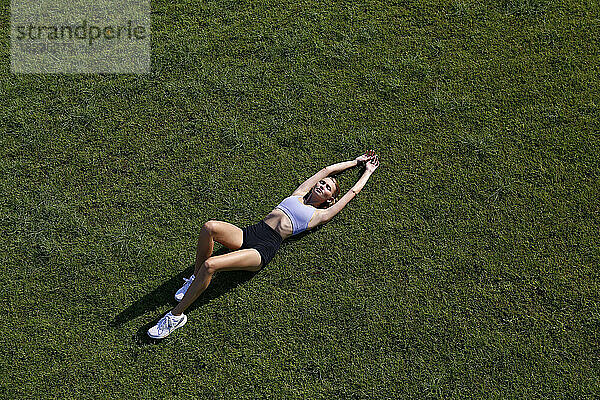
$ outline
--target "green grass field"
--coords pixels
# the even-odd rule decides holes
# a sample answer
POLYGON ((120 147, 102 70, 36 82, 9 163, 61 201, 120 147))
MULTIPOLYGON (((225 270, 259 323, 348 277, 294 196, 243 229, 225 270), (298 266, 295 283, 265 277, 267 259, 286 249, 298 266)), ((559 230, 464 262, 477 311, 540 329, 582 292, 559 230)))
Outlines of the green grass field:
MULTIPOLYGON (((276 2, 161 0, 152 2, 152 73, 147 75, 16 75, 10 73, 10 3, 2 0, 0 144, 0 299, 4 317, 0 334, 1 398, 261 398, 326 399, 422 397, 537 398, 595 398, 600 391, 600 254, 598 236, 600 224, 600 5, 593 1, 508 0, 487 2, 463 1, 276 2), (324 228, 285 243, 271 263, 259 273, 221 272, 189 312, 187 325, 162 341, 147 340, 146 330, 174 305, 173 294, 192 269, 197 236, 205 220, 219 219, 244 227, 260 220, 305 179, 325 165, 354 158, 370 147, 380 153, 381 165, 358 196, 324 228)), ((360 173, 354 169, 339 177, 343 193, 353 185, 360 173)))

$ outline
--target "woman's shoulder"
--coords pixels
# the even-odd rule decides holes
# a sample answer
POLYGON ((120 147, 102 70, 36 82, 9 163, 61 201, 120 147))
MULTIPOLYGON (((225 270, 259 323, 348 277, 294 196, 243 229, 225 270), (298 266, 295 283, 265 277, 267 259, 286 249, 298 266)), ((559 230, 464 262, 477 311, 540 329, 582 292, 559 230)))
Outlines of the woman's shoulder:
POLYGON ((305 190, 298 190, 298 189, 294 191, 290 197, 301 197, 307 194, 309 192, 305 190))

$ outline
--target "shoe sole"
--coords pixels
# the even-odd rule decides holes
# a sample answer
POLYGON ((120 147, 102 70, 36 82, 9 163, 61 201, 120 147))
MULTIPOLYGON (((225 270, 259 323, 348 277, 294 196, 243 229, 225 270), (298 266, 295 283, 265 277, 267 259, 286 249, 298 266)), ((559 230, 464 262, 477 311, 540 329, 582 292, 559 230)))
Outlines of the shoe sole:
MULTIPOLYGON (((176 296, 178 295, 176 294, 174 297, 177 302, 181 302, 181 301, 185 295, 186 292, 187 294, 187 289, 186 291, 181 298, 182 299, 178 299, 176 296)), ((178 291, 179 293, 179 290, 178 291)))

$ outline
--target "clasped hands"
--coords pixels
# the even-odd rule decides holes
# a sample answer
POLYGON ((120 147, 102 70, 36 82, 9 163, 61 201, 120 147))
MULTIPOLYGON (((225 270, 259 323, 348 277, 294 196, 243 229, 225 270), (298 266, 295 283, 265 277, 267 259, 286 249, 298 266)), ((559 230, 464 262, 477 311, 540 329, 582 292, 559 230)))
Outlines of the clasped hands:
POLYGON ((372 173, 379 165, 378 155, 372 150, 369 150, 362 155, 356 158, 357 165, 361 165, 365 164, 366 171, 372 173))

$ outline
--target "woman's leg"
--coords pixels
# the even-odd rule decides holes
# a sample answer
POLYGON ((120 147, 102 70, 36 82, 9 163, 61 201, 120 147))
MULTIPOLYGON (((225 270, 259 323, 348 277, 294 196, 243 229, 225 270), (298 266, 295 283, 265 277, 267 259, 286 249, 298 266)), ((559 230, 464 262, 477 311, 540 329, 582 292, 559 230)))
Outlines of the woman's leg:
POLYGON ((260 253, 254 249, 243 249, 226 254, 207 258, 201 265, 196 274, 196 277, 192 283, 181 301, 171 312, 174 315, 179 315, 187 309, 208 286, 215 272, 220 271, 242 270, 259 271, 262 263, 260 253))
POLYGON ((215 240, 231 250, 237 250, 243 245, 243 231, 238 227, 227 222, 211 220, 205 223, 202 228, 198 239, 194 275, 197 276, 203 263, 212 255, 215 240))

